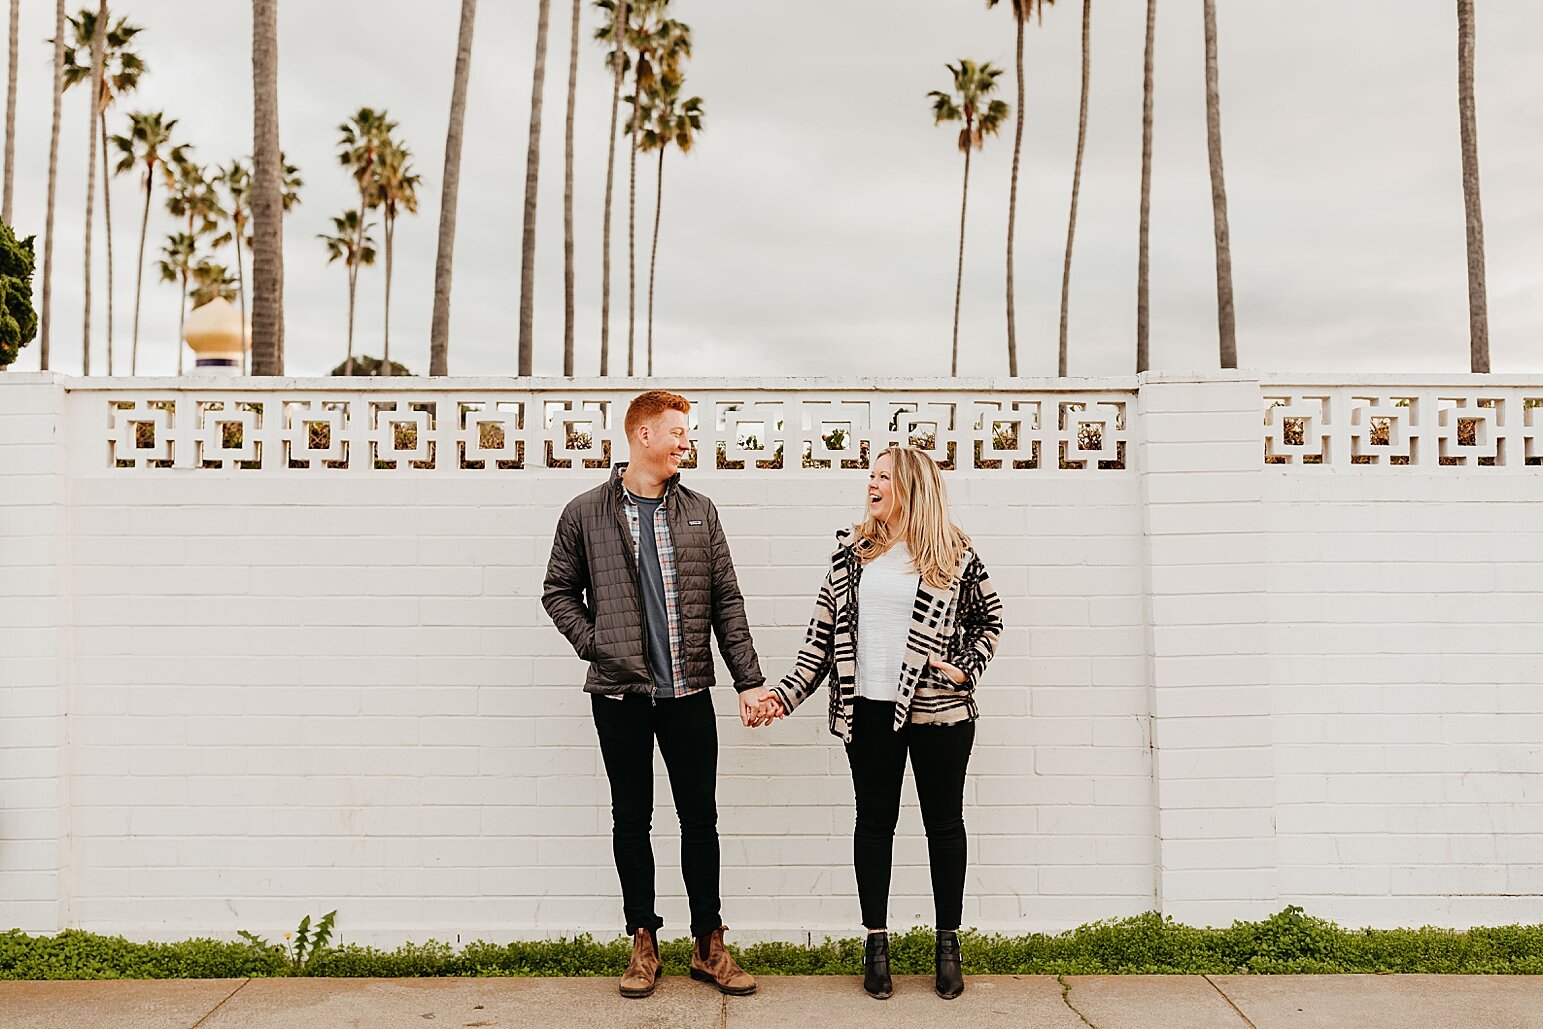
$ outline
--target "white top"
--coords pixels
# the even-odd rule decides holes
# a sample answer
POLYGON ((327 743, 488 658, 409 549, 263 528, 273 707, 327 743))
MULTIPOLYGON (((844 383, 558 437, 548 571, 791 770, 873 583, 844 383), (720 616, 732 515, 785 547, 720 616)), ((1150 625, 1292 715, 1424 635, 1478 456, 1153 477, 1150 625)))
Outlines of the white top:
POLYGON ((857 650, 857 691, 859 696, 877 701, 894 702, 898 700, 898 682, 920 579, 905 543, 898 540, 887 552, 863 566, 859 586, 857 650))

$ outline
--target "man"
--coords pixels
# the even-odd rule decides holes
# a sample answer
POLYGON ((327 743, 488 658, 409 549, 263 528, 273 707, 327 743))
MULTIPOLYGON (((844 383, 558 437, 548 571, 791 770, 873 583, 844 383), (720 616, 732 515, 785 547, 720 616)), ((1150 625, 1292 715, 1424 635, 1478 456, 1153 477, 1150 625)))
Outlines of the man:
POLYGON ((631 460, 614 468, 608 482, 574 498, 560 516, 544 585, 543 604, 554 623, 590 667, 585 682, 612 795, 613 850, 622 889, 626 930, 633 938, 633 956, 618 988, 625 998, 651 995, 660 973, 651 828, 653 808, 653 745, 657 737, 681 826, 681 865, 691 912, 691 976, 733 996, 753 993, 756 983, 726 952, 720 911, 716 789, 717 736, 709 689, 715 682, 708 634, 714 634, 740 697, 741 718, 747 724, 762 724, 760 670, 728 546, 712 501, 680 484, 679 463, 690 451, 687 399, 667 391, 648 391, 632 400, 624 420, 631 460))

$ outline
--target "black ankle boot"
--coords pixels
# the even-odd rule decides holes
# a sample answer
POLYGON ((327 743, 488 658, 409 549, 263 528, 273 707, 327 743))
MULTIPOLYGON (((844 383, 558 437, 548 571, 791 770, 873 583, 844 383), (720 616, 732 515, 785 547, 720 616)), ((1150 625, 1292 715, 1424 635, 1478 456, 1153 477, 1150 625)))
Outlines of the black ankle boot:
POLYGON ((960 953, 960 945, 957 932, 950 930, 939 930, 937 934, 936 953, 936 975, 935 988, 938 996, 945 1000, 957 998, 964 990, 960 953))
POLYGON ((864 990, 876 999, 887 999, 892 995, 893 989, 889 961, 887 932, 874 932, 867 935, 863 962, 864 972, 864 990))

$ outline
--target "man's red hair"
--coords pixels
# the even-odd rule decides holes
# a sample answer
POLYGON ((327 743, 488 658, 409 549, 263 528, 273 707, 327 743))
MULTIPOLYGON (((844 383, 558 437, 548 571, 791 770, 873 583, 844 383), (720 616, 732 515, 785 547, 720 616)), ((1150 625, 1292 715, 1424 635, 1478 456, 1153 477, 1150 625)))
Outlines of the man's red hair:
POLYGON ((626 414, 624 426, 626 435, 630 438, 638 427, 654 418, 665 410, 675 410, 689 415, 691 404, 686 398, 678 394, 662 390, 651 390, 640 394, 631 401, 626 414))

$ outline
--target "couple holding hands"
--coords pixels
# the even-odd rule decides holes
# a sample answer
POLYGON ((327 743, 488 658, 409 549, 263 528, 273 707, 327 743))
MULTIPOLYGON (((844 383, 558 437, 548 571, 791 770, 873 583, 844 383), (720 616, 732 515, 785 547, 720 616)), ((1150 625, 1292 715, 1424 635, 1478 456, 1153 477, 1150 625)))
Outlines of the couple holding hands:
POLYGON ((951 521, 939 468, 924 451, 891 445, 871 462, 861 522, 840 532, 793 670, 770 687, 761 673, 727 542, 711 500, 680 483, 679 462, 691 452, 687 399, 662 390, 634 397, 625 418, 630 461, 614 468, 608 482, 574 498, 560 516, 544 584, 543 607, 589 668, 585 682, 612 795, 613 847, 634 952, 618 989, 625 998, 651 995, 660 975, 651 830, 655 739, 664 761, 681 828, 681 866, 691 913, 691 976, 733 996, 755 992, 755 980, 738 966, 724 945, 720 906, 716 792, 717 730, 708 688, 715 683, 709 636, 713 636, 732 676, 744 725, 763 726, 790 713, 829 680, 829 729, 843 740, 851 767, 856 807, 853 853, 863 926, 867 928, 863 988, 879 1000, 892 995, 886 929, 893 846, 906 760, 910 758, 927 836, 936 916, 936 992, 950 1000, 965 989, 958 947, 968 844, 962 814, 964 783, 977 717, 973 692, 1002 632, 1001 605, 967 536, 951 521))

